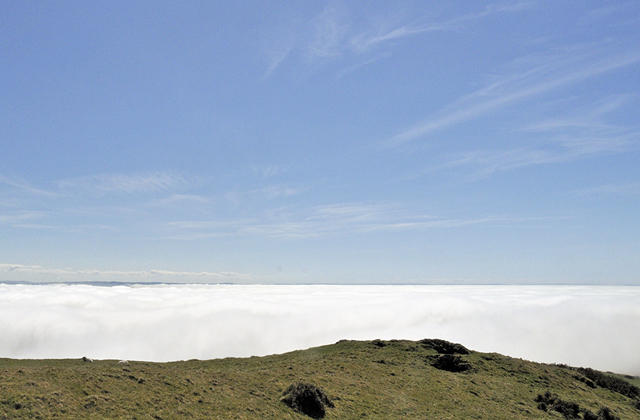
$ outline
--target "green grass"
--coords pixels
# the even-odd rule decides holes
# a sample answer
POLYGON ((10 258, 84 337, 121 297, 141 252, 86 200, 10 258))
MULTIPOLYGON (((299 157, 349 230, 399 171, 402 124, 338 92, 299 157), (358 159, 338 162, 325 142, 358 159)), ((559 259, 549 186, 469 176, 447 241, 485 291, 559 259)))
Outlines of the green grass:
POLYGON ((500 355, 474 352, 461 357, 472 365, 472 370, 456 373, 436 369, 430 365, 437 352, 412 341, 394 340, 382 343, 342 341, 335 344, 273 356, 162 363, 134 362, 124 366, 112 360, 102 360, 89 363, 78 360, 24 360, 0 359, 0 419, 34 418, 41 419, 309 419, 280 402, 283 391, 291 384, 301 380, 323 388, 336 406, 327 410, 326 419, 552 419, 563 418, 558 412, 545 412, 537 408, 536 396, 548 390, 595 413, 603 406, 609 407, 619 419, 640 419, 640 411, 632 406, 632 399, 600 387, 592 388, 580 380, 577 371, 566 367, 534 363, 500 355))

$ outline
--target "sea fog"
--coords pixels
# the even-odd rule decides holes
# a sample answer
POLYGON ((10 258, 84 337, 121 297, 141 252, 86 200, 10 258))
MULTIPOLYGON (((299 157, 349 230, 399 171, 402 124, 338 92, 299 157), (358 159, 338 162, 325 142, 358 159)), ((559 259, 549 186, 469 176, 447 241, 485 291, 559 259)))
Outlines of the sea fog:
POLYGON ((339 340, 404 339, 440 338, 460 343, 474 350, 498 353, 539 362, 562 363, 636 375, 640 373, 640 287, 608 286, 467 286, 387 285, 124 285, 106 287, 77 284, 50 284, 44 285, 0 284, 0 357, 21 358, 76 358, 84 356, 99 359, 119 359, 161 361, 268 355, 333 343, 339 340))

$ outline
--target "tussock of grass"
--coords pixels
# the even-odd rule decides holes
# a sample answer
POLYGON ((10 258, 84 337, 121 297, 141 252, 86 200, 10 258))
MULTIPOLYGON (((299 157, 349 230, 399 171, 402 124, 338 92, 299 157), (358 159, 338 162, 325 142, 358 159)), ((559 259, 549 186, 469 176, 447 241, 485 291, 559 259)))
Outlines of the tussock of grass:
POLYGON ((314 419, 320 419, 324 417, 326 413, 326 408, 333 408, 334 404, 324 392, 322 389, 308 383, 299 382, 289 386, 285 391, 282 401, 291 408, 300 412, 314 419))
POLYGON ((428 349, 432 349, 441 354, 447 354, 451 355, 456 354, 460 354, 465 355, 470 353, 469 350, 460 344, 456 343, 452 343, 444 340, 438 339, 423 339, 418 342, 419 344, 428 349))
POLYGON ((461 356, 450 354, 443 354, 438 356, 433 359, 432 366, 438 369, 447 371, 452 372, 462 372, 472 369, 471 365, 465 360, 460 357, 461 356))
POLYGON ((524 361, 496 354, 481 353, 468 350, 466 355, 453 343, 438 347, 436 340, 415 342, 402 340, 344 341, 335 344, 273 356, 164 363, 130 362, 126 365, 114 360, 94 360, 92 364, 79 360, 22 360, 0 359, 0 419, 293 419, 310 419, 302 410, 292 408, 281 398, 292 384, 310 384, 321 390, 334 407, 325 410, 324 419, 505 419, 562 419, 564 415, 552 409, 541 411, 535 398, 548 391, 561 400, 578 404, 582 418, 589 412, 597 417, 609 415, 626 420, 640 419, 640 410, 633 405, 637 400, 597 384, 594 389, 578 379, 578 370, 524 361), (472 368, 462 372, 443 371, 432 366, 433 361, 447 354, 468 363, 472 368), (608 415, 600 411, 608 407, 608 415), (457 348, 455 353, 446 348, 457 348))

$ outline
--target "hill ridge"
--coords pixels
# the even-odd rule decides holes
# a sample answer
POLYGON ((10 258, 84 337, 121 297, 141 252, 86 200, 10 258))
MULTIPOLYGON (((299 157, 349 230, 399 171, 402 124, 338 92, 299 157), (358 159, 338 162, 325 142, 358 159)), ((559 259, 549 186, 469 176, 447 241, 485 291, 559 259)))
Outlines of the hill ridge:
POLYGON ((476 352, 459 344, 437 339, 425 339, 418 341, 403 340, 341 341, 334 344, 262 357, 234 358, 157 363, 134 361, 122 364, 115 360, 66 359, 60 360, 26 360, 0 359, 0 419, 34 418, 87 419, 178 419, 184 418, 303 419, 315 418, 336 419, 496 419, 538 419, 571 418, 589 420, 640 419, 639 378, 562 365, 537 363, 493 353, 476 352), (310 417, 291 393, 298 388, 305 398, 315 395, 324 402, 322 417, 310 417))

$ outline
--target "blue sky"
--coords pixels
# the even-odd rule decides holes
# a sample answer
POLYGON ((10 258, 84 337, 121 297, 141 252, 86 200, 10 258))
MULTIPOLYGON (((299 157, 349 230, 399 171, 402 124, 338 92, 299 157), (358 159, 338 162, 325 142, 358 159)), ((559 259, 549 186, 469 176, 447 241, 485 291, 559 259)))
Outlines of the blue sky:
POLYGON ((623 1, 427 2, 25 2, 0 3, 0 281, 126 281, 280 283, 513 283, 640 284, 640 42, 640 3, 623 1))

